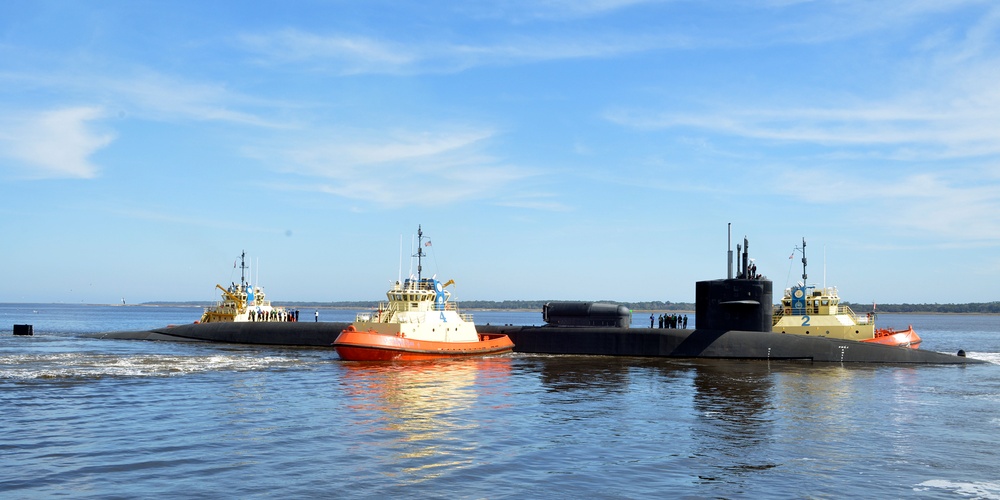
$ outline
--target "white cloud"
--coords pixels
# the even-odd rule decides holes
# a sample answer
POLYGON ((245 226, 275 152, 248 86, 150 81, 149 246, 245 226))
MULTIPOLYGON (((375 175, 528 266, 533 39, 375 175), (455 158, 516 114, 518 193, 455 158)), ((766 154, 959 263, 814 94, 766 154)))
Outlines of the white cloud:
POLYGON ((515 208, 553 212, 567 212, 573 209, 557 199, 557 195, 552 193, 532 193, 518 192, 506 197, 496 202, 496 205, 515 208))
MULTIPOLYGON (((933 16, 972 6, 989 5, 981 0, 918 1, 905 3, 852 0, 829 4, 815 1, 777 0, 761 3, 719 2, 699 11, 700 20, 676 15, 668 4, 684 4, 673 0, 546 0, 542 1, 489 3, 457 8, 458 14, 473 18, 505 19, 508 23, 479 32, 467 40, 448 29, 433 31, 401 40, 396 34, 376 36, 340 32, 318 33, 292 28, 260 33, 247 33, 235 38, 235 42, 264 65, 301 66, 315 71, 346 75, 369 74, 410 74, 456 72, 476 67, 512 65, 558 60, 608 58, 651 51, 737 48, 741 50, 778 45, 818 44, 911 27, 933 16), (662 23, 649 22, 626 30, 588 23, 584 18, 599 18, 639 7, 649 7, 649 13, 638 15, 646 19, 664 18, 662 23)), ((968 33, 968 44, 988 42, 990 21, 995 15, 985 15, 981 31, 968 33)))
POLYGON ((257 52, 264 61, 285 64, 305 63, 309 65, 325 64, 331 61, 340 61, 342 73, 349 74, 395 70, 407 67, 415 62, 419 55, 410 53, 411 49, 400 44, 382 41, 366 37, 335 35, 323 36, 294 29, 287 29, 268 34, 247 34, 237 38, 238 42, 251 51, 257 52))
POLYGON ((644 5, 671 3, 677 0, 512 0, 506 0, 490 5, 480 1, 467 9, 473 17, 499 17, 515 22, 524 22, 530 20, 567 20, 596 17, 610 15, 620 11, 644 5))
POLYGON ((102 87, 113 91, 114 98, 123 100, 125 104, 135 108, 139 114, 169 120, 178 118, 202 121, 218 121, 262 127, 277 127, 281 126, 255 114, 235 109, 261 103, 249 98, 241 96, 220 84, 209 84, 185 81, 153 73, 146 73, 136 76, 97 83, 102 87))
POLYGON ((0 73, 0 82, 6 85, 8 91, 42 88, 90 102, 99 102, 104 111, 118 109, 143 118, 161 121, 213 121, 272 128, 283 128, 289 125, 263 117, 261 113, 250 112, 246 109, 261 109, 265 110, 284 109, 298 106, 288 102, 263 99, 246 95, 232 89, 223 83, 203 82, 172 76, 149 70, 132 70, 114 74, 77 72, 72 74, 45 71, 12 73, 0 73))
POLYGON ((493 136, 493 132, 486 130, 464 130, 438 133, 398 131, 330 131, 327 135, 316 137, 312 143, 294 147, 281 155, 290 159, 289 169, 305 174, 328 178, 349 179, 372 169, 387 168, 397 165, 419 166, 421 170, 445 168, 456 162, 464 162, 466 158, 455 160, 454 152, 467 151, 477 144, 493 136))
MULTIPOLYGON (((967 26, 964 33, 958 36, 934 37, 934 43, 906 53, 881 81, 866 83, 852 94, 842 91, 855 83, 850 76, 830 82, 830 89, 818 88, 808 96, 809 104, 804 106, 790 98, 756 96, 744 97, 743 102, 754 101, 751 106, 722 97, 717 104, 695 111, 618 108, 605 112, 605 118, 620 125, 649 129, 689 129, 776 144, 798 144, 816 146, 815 154, 835 152, 842 157, 872 157, 908 161, 926 161, 944 159, 977 158, 1000 155, 1000 86, 1000 58, 996 57, 997 40, 995 35, 1000 29, 1000 10, 998 6, 967 26), (759 105, 766 100, 772 104, 759 105)), ((905 9, 907 16, 934 13, 940 6, 925 3, 905 9)), ((857 9, 867 8, 848 3, 857 9)))
POLYGON ((806 143, 833 148, 861 148, 863 156, 871 155, 872 148, 880 148, 878 156, 902 160, 922 160, 958 158, 1000 154, 1000 103, 991 103, 984 108, 983 102, 967 103, 941 102, 940 97, 906 97, 895 103, 876 102, 838 108, 774 108, 713 110, 694 114, 662 113, 618 109, 606 113, 606 118, 615 123, 638 128, 693 128, 726 135, 788 143, 806 143))
MULTIPOLYGON (((795 199, 822 219, 826 212, 833 219, 863 221, 868 226, 881 229, 880 243, 937 239, 937 247, 956 244, 1000 245, 1000 104, 986 89, 977 95, 924 93, 924 98, 902 98, 893 103, 873 103, 823 109, 813 108, 726 109, 696 114, 646 114, 636 111, 609 113, 608 118, 620 124, 650 128, 699 130, 717 144, 728 143, 726 137, 740 139, 745 169, 755 172, 755 186, 763 192, 795 199), (767 167, 774 164, 796 166, 780 168, 767 167)), ((722 163, 735 161, 727 155, 722 163)), ((721 157, 716 151, 707 155, 721 157)))
POLYGON ((257 54, 259 63, 267 65, 299 65, 343 75, 368 74, 407 74, 453 72, 481 66, 496 66, 554 60, 604 58, 665 48, 680 48, 690 46, 690 41, 686 37, 669 34, 610 34, 589 33, 585 36, 532 35, 509 35, 493 42, 425 41, 408 43, 373 39, 368 37, 336 34, 321 35, 289 29, 269 34, 245 35, 238 39, 245 49, 257 54))
POLYGON ((286 126, 240 108, 260 107, 271 108, 289 105, 248 97, 230 89, 225 84, 194 82, 147 71, 113 78, 99 77, 77 79, 87 94, 104 95, 104 99, 132 109, 140 116, 161 120, 179 120, 216 121, 260 127, 278 128, 286 126))
MULTIPOLYGON (((857 221, 864 227, 876 228, 878 243, 922 241, 914 244, 990 246, 1000 245, 1000 92, 1000 59, 996 55, 1000 8, 992 8, 957 32, 922 34, 919 30, 902 37, 917 40, 887 73, 887 80, 855 87, 851 78, 830 81, 830 89, 815 88, 806 106, 789 95, 743 96, 737 103, 724 96, 698 110, 617 108, 604 113, 608 120, 623 126, 701 137, 723 151, 691 150, 691 154, 704 161, 716 160, 721 164, 741 163, 747 172, 753 172, 754 185, 768 196, 795 200, 822 221, 857 221), (860 89, 849 94, 844 88, 860 89)), ((900 23, 972 2, 940 4, 921 2, 891 14, 900 23)), ((869 7, 849 2, 840 6, 862 12, 869 7)))
POLYGON ((740 1, 720 2, 715 3, 718 12, 745 17, 747 30, 735 32, 737 37, 729 37, 730 42, 765 46, 789 44, 820 44, 866 36, 876 33, 891 37, 897 29, 910 27, 929 19, 934 19, 965 8, 980 6, 992 7, 990 0, 915 0, 901 3, 893 0, 842 0, 835 2, 821 2, 813 0, 770 0, 762 2, 744 2, 740 1))
POLYGON ((487 142, 496 135, 489 129, 468 128, 437 132, 414 132, 398 130, 387 134, 383 131, 340 131, 314 137, 306 144, 300 138, 292 145, 256 148, 247 153, 265 163, 281 166, 282 174, 294 174, 315 179, 307 185, 296 184, 270 185, 277 188, 318 191, 380 207, 434 206, 474 199, 490 199, 498 196, 512 184, 537 174, 529 170, 504 164, 483 151, 487 142))
POLYGON ((92 178, 97 175, 98 167, 90 161, 91 155, 111 143, 114 138, 113 134, 97 132, 89 123, 103 118, 104 110, 96 107, 73 107, 49 111, 18 115, 0 122, 0 153, 15 161, 27 171, 30 178, 92 178))
POLYGON ((824 168, 811 167, 779 170, 771 178, 769 184, 774 192, 814 206, 809 210, 821 220, 825 214, 845 220, 861 221, 880 230, 878 244, 889 243, 919 245, 926 239, 938 240, 937 246, 962 245, 1000 245, 1000 180, 987 169, 956 169, 940 172, 918 172, 899 175, 885 175, 877 169, 848 171, 828 166, 824 168))

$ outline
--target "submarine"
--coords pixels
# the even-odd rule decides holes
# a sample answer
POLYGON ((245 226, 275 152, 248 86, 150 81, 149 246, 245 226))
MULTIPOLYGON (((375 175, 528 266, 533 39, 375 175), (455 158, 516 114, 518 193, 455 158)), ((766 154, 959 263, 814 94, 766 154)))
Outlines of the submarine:
POLYGON ((514 343, 514 351, 522 353, 753 360, 778 360, 847 363, 975 364, 987 362, 965 357, 962 350, 957 355, 860 341, 772 332, 772 282, 757 273, 749 258, 748 241, 744 238, 742 258, 737 244, 738 275, 733 276, 733 254, 730 241, 727 278, 696 282, 695 329, 629 328, 631 316, 626 307, 597 303, 551 303, 544 305, 545 326, 512 326, 488 325, 477 327, 481 333, 505 333, 514 343))

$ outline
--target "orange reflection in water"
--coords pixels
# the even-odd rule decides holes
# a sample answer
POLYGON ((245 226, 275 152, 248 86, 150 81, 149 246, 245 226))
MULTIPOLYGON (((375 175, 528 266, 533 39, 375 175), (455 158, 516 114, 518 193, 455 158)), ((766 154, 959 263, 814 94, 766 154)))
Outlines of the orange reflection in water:
POLYGON ((370 439, 361 439, 369 449, 383 449, 382 460, 389 460, 386 475, 400 475, 405 482, 417 482, 435 477, 446 468, 470 466, 480 432, 488 432, 489 412, 498 406, 490 402, 507 384, 511 371, 512 358, 507 357, 449 359, 418 362, 342 362, 341 386, 351 400, 349 407, 353 413, 352 424, 341 429, 344 433, 367 434, 370 439))

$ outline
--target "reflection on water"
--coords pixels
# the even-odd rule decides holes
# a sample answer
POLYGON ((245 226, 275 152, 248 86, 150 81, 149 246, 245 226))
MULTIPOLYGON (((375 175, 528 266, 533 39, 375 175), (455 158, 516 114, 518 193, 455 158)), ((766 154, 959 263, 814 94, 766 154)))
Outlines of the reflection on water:
POLYGON ((807 428, 813 426, 828 426, 837 421, 837 427, 844 427, 842 419, 854 403, 857 384, 863 379, 870 379, 874 376, 873 367, 860 367, 848 368, 842 365, 829 366, 810 366, 803 370, 783 370, 775 375, 780 379, 779 390, 775 396, 777 404, 790 423, 800 428, 807 428))
POLYGON ((582 390, 612 393, 627 390, 629 383, 629 370, 636 360, 628 358, 612 358, 592 356, 565 356, 545 358, 538 368, 542 384, 550 391, 567 391, 582 390))
POLYGON ((511 368, 511 359, 506 357, 481 358, 399 363, 344 362, 343 373, 339 382, 349 400, 349 407, 363 417, 357 420, 357 429, 343 429, 347 434, 368 433, 367 437, 360 440, 365 446, 385 447, 387 467, 383 467, 384 474, 396 477, 406 483, 417 483, 433 479, 444 473, 472 465, 471 452, 481 444, 474 438, 481 432, 493 432, 475 417, 475 405, 483 387, 503 383, 511 368))
POLYGON ((700 475, 703 481, 731 481, 730 475, 738 477, 749 472, 764 470, 777 466, 773 458, 762 452, 774 438, 774 417, 773 378, 766 363, 757 361, 745 362, 719 361, 698 363, 695 373, 693 402, 698 421, 694 429, 694 439, 697 444, 695 452, 700 456, 707 457, 716 463, 717 475, 700 475))
POLYGON ((272 446, 276 440, 275 433, 280 428, 271 417, 279 412, 274 403, 268 396, 268 375, 264 373, 252 373, 234 380, 226 387, 228 391, 220 395, 226 402, 218 412, 216 420, 221 424, 214 444, 231 451, 226 461, 222 461, 229 467, 244 467, 259 464, 258 449, 272 446))
MULTIPOLYGON (((549 482, 579 484, 586 475, 613 470, 620 482, 650 480, 687 487, 684 471, 697 471, 697 481, 712 491, 740 491, 743 487, 774 488, 772 494, 797 496, 801 485, 779 480, 792 474, 807 481, 836 482, 835 474, 857 469, 859 474, 893 473, 917 452, 912 432, 920 417, 923 385, 916 367, 817 364, 802 362, 620 358, 614 359, 580 356, 526 356, 516 359, 515 370, 537 373, 542 393, 531 394, 537 401, 533 411, 538 437, 534 447, 549 460, 543 465, 550 473, 549 482), (899 459, 887 465, 867 463, 858 457, 878 453, 899 459)), ((534 453, 521 458, 530 462, 534 453)))

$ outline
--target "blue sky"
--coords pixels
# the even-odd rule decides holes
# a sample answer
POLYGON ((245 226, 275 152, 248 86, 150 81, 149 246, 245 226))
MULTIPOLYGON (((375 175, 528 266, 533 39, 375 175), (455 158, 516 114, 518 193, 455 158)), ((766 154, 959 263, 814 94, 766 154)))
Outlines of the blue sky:
POLYGON ((0 2, 0 301, 99 303, 216 299, 215 284, 239 279, 232 262, 245 249, 272 301, 376 300, 399 274, 419 223, 432 242, 424 271, 456 282, 456 300, 548 299, 693 301, 695 281, 725 277, 728 222, 735 241, 749 236, 751 256, 779 293, 802 273, 792 249, 806 237, 812 283, 835 285, 849 302, 975 302, 1000 300, 1000 6, 994 1, 732 1, 556 0, 457 2, 13 1, 0 2))

